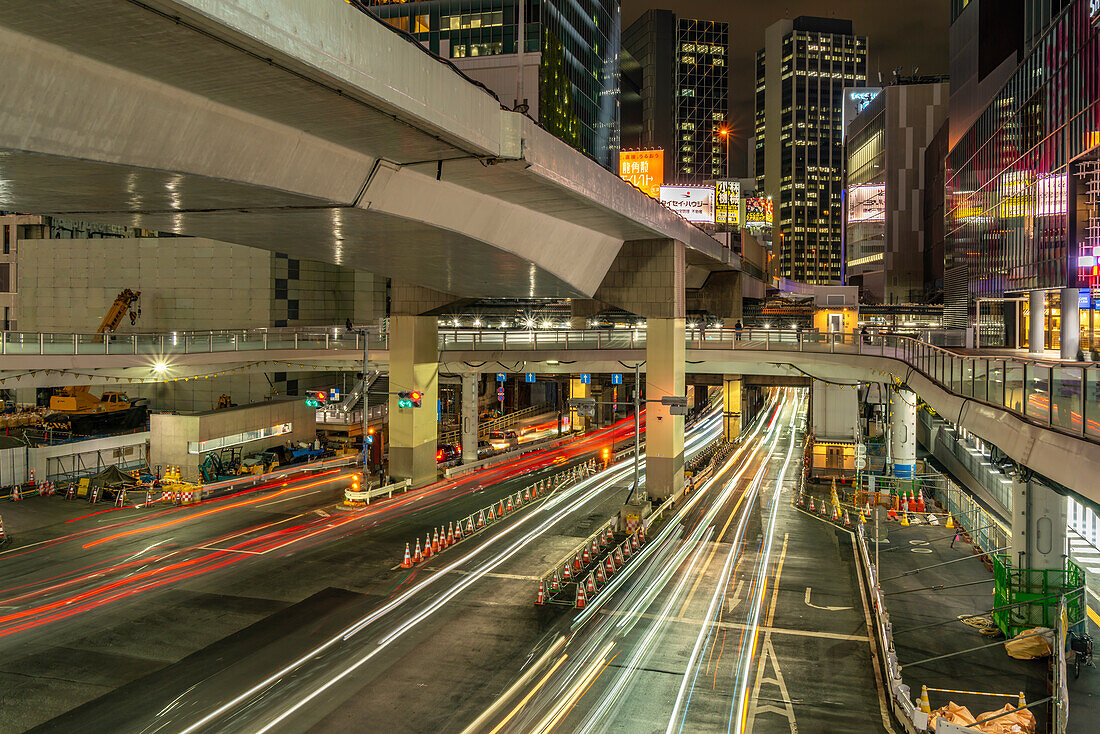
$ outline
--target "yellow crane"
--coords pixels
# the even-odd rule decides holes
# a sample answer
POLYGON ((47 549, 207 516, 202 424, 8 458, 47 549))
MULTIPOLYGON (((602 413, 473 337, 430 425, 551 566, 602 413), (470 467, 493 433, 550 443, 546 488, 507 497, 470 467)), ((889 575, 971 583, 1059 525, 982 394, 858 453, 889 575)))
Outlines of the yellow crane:
MULTIPOLYGON (((127 396, 120 392, 104 392, 100 398, 91 394, 88 386, 66 386, 50 398, 50 409, 71 415, 92 415, 100 413, 110 413, 129 410, 131 405, 127 396)), ((140 297, 140 292, 131 290, 127 288, 119 293, 97 330, 95 334, 109 334, 117 328, 128 315, 132 326, 140 313, 140 306, 134 307, 140 297)))

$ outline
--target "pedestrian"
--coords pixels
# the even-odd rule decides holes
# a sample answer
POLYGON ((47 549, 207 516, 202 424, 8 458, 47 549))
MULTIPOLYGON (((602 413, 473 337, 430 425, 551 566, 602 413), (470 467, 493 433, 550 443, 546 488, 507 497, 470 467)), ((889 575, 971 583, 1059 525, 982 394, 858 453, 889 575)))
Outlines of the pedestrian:
POLYGON ((861 339, 864 344, 868 344, 870 340, 869 339, 869 333, 868 329, 866 325, 860 328, 861 339))
POLYGON ((743 326, 742 322, 739 318, 735 324, 734 328, 735 332, 735 339, 737 342, 741 341, 743 326))

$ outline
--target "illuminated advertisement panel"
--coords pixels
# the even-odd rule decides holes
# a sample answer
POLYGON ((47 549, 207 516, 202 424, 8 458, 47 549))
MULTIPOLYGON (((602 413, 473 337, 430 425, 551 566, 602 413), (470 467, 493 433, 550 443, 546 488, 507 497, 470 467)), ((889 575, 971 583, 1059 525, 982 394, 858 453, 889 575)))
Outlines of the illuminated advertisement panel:
POLYGON ((885 222, 885 186, 880 184, 867 184, 848 187, 848 220, 849 224, 872 222, 885 222))
POLYGON ((637 151, 620 151, 619 156, 619 165, 620 177, 642 190, 646 194, 654 198, 658 198, 664 181, 663 170, 663 163, 664 155, 663 150, 641 150, 637 151))
POLYGON ((767 197, 747 197, 745 200, 745 216, 746 226, 750 227, 768 228, 773 226, 773 200, 767 197))
POLYGON ((715 223, 719 225, 736 227, 740 226, 740 205, 741 193, 739 181, 716 181, 715 186, 715 223))
POLYGON ((715 191, 714 187, 660 186, 660 201, 675 211, 688 221, 697 223, 715 224, 715 191))

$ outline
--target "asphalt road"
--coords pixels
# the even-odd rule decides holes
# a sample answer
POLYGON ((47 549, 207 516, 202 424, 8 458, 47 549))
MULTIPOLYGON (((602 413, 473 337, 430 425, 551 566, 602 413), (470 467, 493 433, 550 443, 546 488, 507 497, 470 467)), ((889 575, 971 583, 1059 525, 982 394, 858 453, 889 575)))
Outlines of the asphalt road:
MULTIPOLYGON (((335 509, 348 483, 346 469, 328 472, 232 497, 176 508, 133 508, 86 511, 89 506, 55 497, 35 497, 5 509, 6 527, 17 539, 0 552, 0 701, 0 731, 23 731, 96 699, 114 702, 118 690, 188 658, 227 645, 257 646, 257 624, 262 640, 272 635, 269 620, 313 620, 321 630, 325 619, 338 620, 341 603, 383 600, 401 583, 391 569, 402 559, 405 543, 539 480, 598 455, 604 447, 633 433, 626 424, 557 449, 513 460, 506 465, 383 500, 355 513, 335 509)), ((314 628, 280 621, 273 645, 290 651, 294 639, 308 639, 314 628)), ((72 730, 104 731, 99 718, 85 718, 77 711, 64 719, 72 730)))
MULTIPOLYGON (((492 681, 505 685, 552 620, 533 613, 533 575, 622 504, 631 471, 629 462, 524 506, 479 534, 410 571, 395 567, 413 521, 420 529, 466 513, 539 478, 529 473, 462 496, 434 509, 398 514, 369 533, 361 532, 300 550, 277 564, 249 554, 261 566, 241 565, 230 581, 246 598, 273 598, 273 590, 287 588, 279 573, 294 574, 294 604, 285 604, 173 663, 136 679, 39 727, 40 731, 241 731, 362 730, 433 731, 453 726, 456 712, 467 704, 475 712, 494 696, 492 681), (385 553, 380 535, 390 537, 385 553)), ((718 435, 717 413, 707 422, 707 441, 718 435)), ((609 439, 601 439, 583 448, 598 451, 609 439)), ((553 472, 562 465, 543 455, 553 472)), ((206 576, 203 584, 216 584, 217 576, 206 576)))

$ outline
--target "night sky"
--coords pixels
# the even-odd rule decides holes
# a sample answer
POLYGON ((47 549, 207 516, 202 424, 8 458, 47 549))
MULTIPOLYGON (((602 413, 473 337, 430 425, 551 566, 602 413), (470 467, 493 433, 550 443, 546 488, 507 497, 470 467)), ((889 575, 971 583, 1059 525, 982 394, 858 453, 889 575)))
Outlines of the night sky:
POLYGON ((778 19, 809 15, 853 19, 855 33, 869 38, 868 84, 876 84, 879 70, 887 80, 895 67, 901 66, 904 74, 911 74, 914 67, 919 67, 919 74, 944 74, 948 72, 949 0, 884 0, 832 0, 828 2, 803 0, 756 1, 734 0, 622 0, 622 17, 624 29, 646 10, 652 8, 670 9, 679 16, 724 21, 730 23, 730 92, 731 116, 736 136, 731 145, 731 169, 736 177, 746 174, 746 140, 753 135, 755 52, 764 45, 764 30, 778 19))

